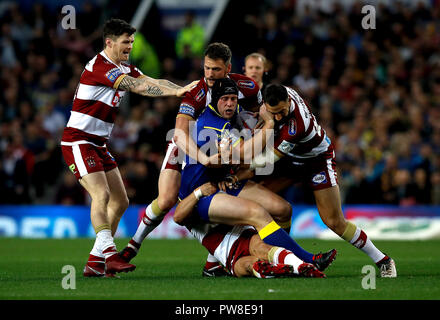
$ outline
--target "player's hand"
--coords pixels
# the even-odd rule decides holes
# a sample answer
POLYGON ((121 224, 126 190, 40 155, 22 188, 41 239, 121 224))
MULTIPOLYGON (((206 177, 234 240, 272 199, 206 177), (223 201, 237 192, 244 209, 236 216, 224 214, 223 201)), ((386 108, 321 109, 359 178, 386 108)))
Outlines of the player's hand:
POLYGON ((220 143, 218 145, 218 152, 221 156, 221 163, 224 164, 230 164, 232 161, 232 147, 233 149, 232 143, 232 139, 230 138, 226 138, 228 139, 222 139, 220 143))
POLYGON ((271 125, 273 126, 275 122, 274 117, 274 116, 271 112, 267 111, 266 105, 264 104, 260 107, 259 116, 260 114, 260 119, 264 120, 265 124, 271 125))
POLYGON ((238 183, 237 185, 238 179, 239 178, 235 175, 229 175, 231 176, 227 176, 224 181, 219 182, 218 185, 219 189, 225 192, 226 192, 226 189, 234 189, 238 188, 238 183))
POLYGON ((179 89, 177 89, 176 94, 177 97, 182 97, 185 93, 190 91, 195 87, 196 87, 199 81, 200 80, 196 80, 185 86, 179 89))
POLYGON ((205 166, 209 168, 220 168, 222 167, 221 158, 221 154, 219 153, 217 153, 213 155, 209 157, 208 157, 202 162, 201 163, 205 166))
POLYGON ((203 196, 209 196, 217 192, 217 188, 215 184, 211 182, 208 182, 199 187, 202 192, 203 196))
POLYGON ((205 160, 204 161, 203 165, 210 168, 219 168, 225 165, 229 165, 232 161, 232 145, 231 141, 226 142, 228 143, 217 143, 217 148, 218 152, 209 157, 205 160))

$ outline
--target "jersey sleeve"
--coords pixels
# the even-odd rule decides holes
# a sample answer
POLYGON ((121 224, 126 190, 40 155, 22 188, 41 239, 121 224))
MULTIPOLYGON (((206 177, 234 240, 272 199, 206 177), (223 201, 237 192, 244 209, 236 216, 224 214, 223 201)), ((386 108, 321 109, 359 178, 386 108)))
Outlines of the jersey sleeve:
POLYGON ((275 139, 274 145, 274 149, 279 152, 283 154, 288 154, 295 146, 296 141, 298 141, 299 134, 297 128, 295 119, 290 119, 281 129, 279 133, 275 139))
POLYGON ((195 102, 189 94, 186 94, 185 96, 180 103, 178 112, 177 117, 185 117, 191 119, 195 119, 196 117, 196 107, 197 107, 195 102))
POLYGON ((130 65, 130 71, 129 75, 132 77, 137 78, 141 76, 145 76, 140 69, 139 69, 135 66, 134 65, 130 65))
POLYGON ((124 74, 121 72, 122 74, 116 80, 113 85, 113 88, 117 89, 118 88, 120 83, 126 75, 128 75, 134 78, 142 77, 146 77, 145 76, 138 68, 133 65, 129 65, 130 71, 128 74, 124 74))
POLYGON ((89 84, 105 86, 115 88, 119 85, 120 81, 126 76, 119 68, 112 64, 104 62, 98 58, 99 59, 94 59, 87 64, 83 75, 84 79, 89 84))
POLYGON ((259 87, 257 83, 252 79, 243 75, 235 74, 230 74, 231 78, 235 81, 239 90, 244 96, 240 99, 240 105, 242 105, 245 109, 250 110, 256 110, 262 105, 263 101, 261 92, 259 87))
POLYGON ((205 88, 197 86, 197 87, 186 93, 180 104, 178 112, 177 117, 186 117, 192 120, 196 119, 205 108, 206 96, 206 92, 205 88))

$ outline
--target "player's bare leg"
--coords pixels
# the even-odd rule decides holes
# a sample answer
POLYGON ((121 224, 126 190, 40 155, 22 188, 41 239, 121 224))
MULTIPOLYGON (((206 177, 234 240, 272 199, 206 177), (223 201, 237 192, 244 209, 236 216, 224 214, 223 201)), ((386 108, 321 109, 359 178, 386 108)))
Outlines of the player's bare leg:
MULTIPOLYGON (((214 196, 209 209, 209 217, 211 222, 218 223, 222 223, 234 225, 239 224, 247 225, 252 225, 259 230, 268 224, 273 221, 273 220, 266 210, 255 202, 250 200, 238 197, 234 197, 226 194, 218 194, 214 196)), ((219 277, 228 275, 214 256, 208 255, 207 260, 203 269, 202 275, 209 277, 219 277)))
POLYGON ((293 267, 293 273, 299 276, 306 277, 313 277, 322 278, 326 276, 314 265, 310 263, 307 263, 297 257, 294 253, 287 249, 275 246, 271 246, 263 242, 259 237, 255 235, 251 238, 249 246, 249 250, 252 255, 256 256, 260 259, 267 260, 272 264, 277 265, 289 265, 293 267))
POLYGON ((245 256, 237 260, 234 266, 234 273, 236 277, 246 277, 253 276, 253 269, 252 267, 254 263, 258 261, 258 258, 254 256, 245 256))
POLYGON ((260 184, 271 191, 277 194, 282 191, 288 187, 292 185, 292 179, 287 177, 277 177, 269 176, 264 178, 259 184, 260 184))
POLYGON ((254 276, 258 278, 269 278, 287 276, 317 277, 322 278, 326 276, 318 270, 313 264, 305 263, 297 257, 290 251, 283 248, 271 246, 262 242, 258 235, 254 235, 249 242, 249 248, 250 256, 241 257, 241 258, 237 260, 234 266, 234 273, 237 277, 250 276, 254 276))
MULTIPOLYGON (((242 191, 240 192, 239 197, 255 201, 269 212, 277 223, 279 225, 288 233, 290 232, 291 216, 292 209, 289 203, 281 197, 263 186, 252 181, 248 181, 242 191)), ((316 264, 321 271, 325 270, 332 262, 335 258, 336 254, 336 250, 332 250, 326 253, 313 254, 306 251, 295 242, 296 247, 293 251, 302 257, 307 262, 316 264)))
POLYGON ((232 225, 251 225, 255 227, 261 239, 266 243, 270 245, 283 247, 292 251, 297 256, 306 262, 313 263, 314 255, 304 250, 276 223, 268 212, 260 205, 256 202, 222 193, 218 193, 212 198, 208 212, 209 221, 212 223, 218 223, 232 225))
POLYGON ((377 249, 368 237, 365 232, 349 221, 345 220, 342 210, 339 189, 337 185, 330 188, 314 191, 317 207, 322 220, 326 225, 340 237, 365 253, 374 261, 381 271, 381 277, 396 277, 397 275, 394 261, 384 253, 377 249))
POLYGON ((99 172, 91 173, 83 177, 80 181, 81 185, 88 191, 92 199, 91 206, 91 221, 96 233, 96 240, 84 270, 84 276, 97 276, 112 275, 118 272, 126 272, 134 270, 135 266, 124 262, 117 253, 116 246, 113 239, 110 222, 108 215, 108 205, 110 198, 110 191, 105 172, 101 171, 99 172))
POLYGON ((280 196, 261 185, 256 183, 252 181, 248 181, 238 196, 238 197, 254 201, 261 205, 265 209, 266 209, 277 223, 279 225, 284 229, 289 229, 291 222, 291 217, 292 209, 290 204, 280 196))
POLYGON ((109 222, 111 227, 113 237, 118 227, 119 222, 124 213, 129 205, 129 200, 124 186, 123 181, 118 168, 113 169, 113 170, 106 172, 106 176, 109 187, 110 193, 109 201, 107 206, 107 210, 109 222))
POLYGON ((222 193, 218 193, 213 198, 209 207, 209 219, 211 223, 218 223, 232 225, 252 225, 259 231, 263 229, 267 225, 273 221, 273 220, 267 211, 261 206, 258 203, 248 200, 222 193))
POLYGON ((92 226, 96 229, 103 225, 109 225, 109 221, 107 213, 107 207, 110 196, 110 192, 105 173, 102 171, 99 172, 91 173, 83 177, 79 180, 80 184, 87 190, 91 197, 91 220, 92 226))
POLYGON ((144 239, 160 224, 164 217, 173 207, 177 202, 181 176, 179 171, 171 169, 163 169, 160 174, 158 184, 159 194, 157 199, 147 206, 143 218, 139 224, 135 234, 124 249, 120 253, 124 260, 128 262, 136 256, 144 239))

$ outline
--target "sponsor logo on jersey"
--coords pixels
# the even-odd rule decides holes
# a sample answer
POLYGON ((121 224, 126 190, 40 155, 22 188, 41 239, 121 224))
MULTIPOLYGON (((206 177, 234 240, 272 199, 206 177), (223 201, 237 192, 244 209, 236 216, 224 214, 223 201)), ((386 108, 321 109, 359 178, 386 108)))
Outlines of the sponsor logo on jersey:
POLYGON ((328 182, 327 181, 326 177, 325 172, 320 172, 322 173, 316 174, 312 179, 312 181, 315 185, 320 184, 328 182))
POLYGON ((296 121, 293 119, 292 118, 289 122, 288 133, 289 135, 294 136, 296 132, 296 121))
POLYGON ((179 112, 177 113, 189 115, 190 116, 194 118, 195 114, 195 108, 192 106, 188 104, 184 103, 182 103, 179 108, 179 112))
POLYGON ((118 76, 122 74, 122 71, 118 68, 114 68, 110 70, 104 75, 112 82, 114 82, 118 77, 118 76))
POLYGON ((75 164, 71 164, 69 167, 69 168, 73 174, 76 174, 77 170, 76 172, 76 168, 75 164))
POLYGON ((202 88, 197 94, 195 97, 195 100, 199 102, 200 101, 205 97, 206 93, 204 89, 202 88))
POLYGON ((122 98, 124 93, 120 91, 116 91, 116 92, 113 98, 112 103, 113 106, 116 107, 118 106, 122 98))
POLYGON ((255 87, 255 83, 253 81, 249 80, 238 80, 237 83, 238 86, 244 88, 250 89, 254 89, 255 87))
POLYGON ((283 140, 278 147, 278 150, 286 154, 289 153, 294 147, 296 145, 285 140, 283 140))

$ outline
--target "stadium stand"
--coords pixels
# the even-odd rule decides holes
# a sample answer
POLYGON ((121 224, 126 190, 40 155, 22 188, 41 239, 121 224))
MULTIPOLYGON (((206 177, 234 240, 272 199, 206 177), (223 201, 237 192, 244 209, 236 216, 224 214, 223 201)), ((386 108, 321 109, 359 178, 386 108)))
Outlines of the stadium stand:
MULTIPOLYGON (((240 7, 253 8, 244 14, 230 2, 224 14, 229 16, 220 22, 211 40, 228 43, 234 55, 233 71, 241 72, 244 57, 254 51, 263 53, 269 60, 270 70, 265 77, 266 82, 277 81, 297 89, 309 103, 330 137, 335 142, 343 202, 347 204, 440 204, 440 1, 394 2, 392 6, 377 4, 376 29, 364 30, 361 25, 361 3, 343 5, 336 3, 325 10, 305 5, 300 8, 301 1, 264 1, 259 5, 244 6, 240 0, 240 7), (226 23, 232 19, 238 22, 231 27, 226 23)), ((0 138, 0 204, 50 203, 83 204, 88 201, 65 176, 67 169, 61 157, 59 142, 60 134, 68 117, 74 92, 85 63, 101 49, 99 24, 109 16, 109 11, 86 1, 77 12, 77 29, 65 30, 60 27, 61 10, 37 3, 29 7, 9 2, 0 7, 0 138)), ((178 102, 175 98, 155 99, 130 97, 130 108, 123 109, 115 125, 109 148, 117 159, 132 204, 150 202, 157 193, 157 179, 164 154, 164 143, 167 132, 173 128, 178 102)), ((156 47, 161 63, 161 77, 183 84, 199 78, 202 73, 200 57, 177 57, 173 49, 160 50, 156 47)), ((286 197, 294 203, 311 203, 311 195, 298 185, 287 190, 286 197)), ((122 11, 120 17, 130 20, 129 13, 122 11)))

